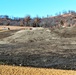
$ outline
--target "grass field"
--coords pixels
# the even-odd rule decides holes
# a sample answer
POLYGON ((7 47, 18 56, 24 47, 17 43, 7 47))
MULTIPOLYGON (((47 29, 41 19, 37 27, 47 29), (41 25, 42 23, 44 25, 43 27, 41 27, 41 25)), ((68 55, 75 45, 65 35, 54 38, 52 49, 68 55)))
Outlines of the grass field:
POLYGON ((16 66, 18 67, 12 66, 5 66, 7 65, 3 66, 5 65, 0 65, 0 75, 76 75, 76 71, 68 70, 61 70, 53 69, 49 69, 43 68, 45 69, 41 68, 37 68, 25 67, 20 67, 16 66))

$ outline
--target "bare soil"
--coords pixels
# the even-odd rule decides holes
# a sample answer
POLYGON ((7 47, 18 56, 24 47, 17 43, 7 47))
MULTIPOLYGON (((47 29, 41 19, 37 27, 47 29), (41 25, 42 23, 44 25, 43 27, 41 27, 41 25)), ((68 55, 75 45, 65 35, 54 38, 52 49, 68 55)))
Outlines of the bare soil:
POLYGON ((4 26, 0 26, 0 30, 7 30, 8 27, 10 30, 16 30, 25 29, 25 26, 10 26, 2 25, 4 26))
POLYGON ((27 30, 11 31, 4 32, 0 32, 0 58, 1 64, 18 65, 26 66, 41 67, 51 68, 64 69, 69 69, 76 70, 76 33, 75 28, 69 28, 63 29, 65 28, 57 29, 56 29, 52 31, 48 29, 44 28, 46 29, 27 30), (8 37, 7 35, 8 33, 8 37))

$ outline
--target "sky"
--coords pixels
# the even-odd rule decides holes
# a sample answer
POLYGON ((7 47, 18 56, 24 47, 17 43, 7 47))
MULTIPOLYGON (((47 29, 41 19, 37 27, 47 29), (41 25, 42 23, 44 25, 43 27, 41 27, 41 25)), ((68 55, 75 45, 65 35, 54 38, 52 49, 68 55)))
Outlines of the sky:
POLYGON ((37 16, 42 17, 46 17, 47 15, 52 16, 50 15, 55 15, 57 13, 65 11, 72 10, 76 11, 76 0, 0 0, 0 15, 7 15, 17 17, 24 17, 28 15, 30 15, 32 17, 36 17, 37 16))

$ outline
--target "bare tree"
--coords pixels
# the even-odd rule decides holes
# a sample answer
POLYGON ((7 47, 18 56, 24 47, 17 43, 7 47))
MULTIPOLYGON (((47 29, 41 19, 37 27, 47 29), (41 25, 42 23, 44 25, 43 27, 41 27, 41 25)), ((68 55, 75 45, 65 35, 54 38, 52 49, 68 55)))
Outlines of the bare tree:
POLYGON ((37 16, 34 20, 34 27, 40 27, 39 23, 40 23, 41 18, 40 18, 37 16))
POLYGON ((20 22, 20 26, 24 26, 24 21, 22 19, 20 22))
POLYGON ((26 16, 24 19, 24 22, 26 22, 26 26, 29 26, 29 22, 31 19, 31 17, 30 16, 26 16))

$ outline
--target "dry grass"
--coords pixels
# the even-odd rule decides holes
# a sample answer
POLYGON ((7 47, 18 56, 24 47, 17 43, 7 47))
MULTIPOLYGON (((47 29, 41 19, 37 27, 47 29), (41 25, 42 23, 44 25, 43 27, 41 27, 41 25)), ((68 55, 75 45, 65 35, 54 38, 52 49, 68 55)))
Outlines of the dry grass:
POLYGON ((4 26, 0 26, 0 30, 4 30, 5 27, 5 29, 10 28, 10 30, 22 30, 27 29, 32 27, 19 26, 8 26, 2 25, 4 26))
POLYGON ((20 67, 16 66, 18 67, 10 66, 6 66, 0 65, 0 75, 76 75, 76 71, 68 70, 62 70, 50 69, 36 68, 24 67, 20 67))
POLYGON ((25 27, 18 26, 0 26, 0 30, 3 30, 5 28, 3 27, 8 28, 10 28, 10 30, 16 30, 21 29, 25 29, 25 27))

